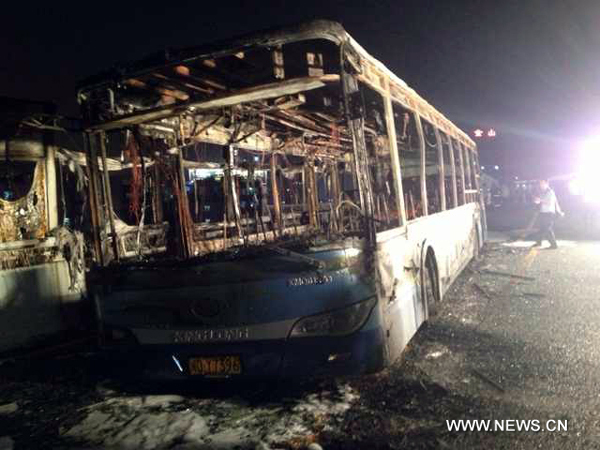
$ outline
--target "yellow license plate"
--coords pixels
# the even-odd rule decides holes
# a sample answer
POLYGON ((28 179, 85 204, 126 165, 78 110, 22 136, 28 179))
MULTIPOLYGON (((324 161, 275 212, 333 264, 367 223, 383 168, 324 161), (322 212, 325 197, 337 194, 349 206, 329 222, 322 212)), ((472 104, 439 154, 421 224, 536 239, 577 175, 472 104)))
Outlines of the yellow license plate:
POLYGON ((189 359, 189 370, 191 375, 222 376, 233 375, 242 373, 240 356, 218 356, 216 357, 198 357, 189 359))

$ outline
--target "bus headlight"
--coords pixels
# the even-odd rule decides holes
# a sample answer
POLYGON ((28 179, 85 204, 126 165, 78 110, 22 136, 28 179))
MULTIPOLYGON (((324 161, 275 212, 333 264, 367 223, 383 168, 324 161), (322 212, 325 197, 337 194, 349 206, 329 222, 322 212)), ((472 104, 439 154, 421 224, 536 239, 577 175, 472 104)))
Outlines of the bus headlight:
POLYGON ((374 297, 367 300, 336 310, 327 313, 306 317, 299 320, 294 325, 290 334, 291 337, 337 336, 349 334, 357 330, 364 325, 368 318, 372 309, 376 303, 376 298, 374 297))

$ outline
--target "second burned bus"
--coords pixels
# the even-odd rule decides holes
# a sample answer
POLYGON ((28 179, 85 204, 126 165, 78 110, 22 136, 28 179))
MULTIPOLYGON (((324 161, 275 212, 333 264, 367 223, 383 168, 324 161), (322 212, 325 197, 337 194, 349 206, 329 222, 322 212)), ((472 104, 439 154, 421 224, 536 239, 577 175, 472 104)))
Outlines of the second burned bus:
POLYGON ((78 96, 86 122, 86 155, 95 264, 89 276, 89 291, 93 293, 103 347, 121 351, 148 375, 171 378, 257 376, 315 376, 377 372, 396 359, 482 243, 486 219, 479 193, 479 161, 474 142, 352 39, 338 23, 319 21, 285 29, 265 32, 205 46, 165 52, 108 71, 82 83, 78 96))

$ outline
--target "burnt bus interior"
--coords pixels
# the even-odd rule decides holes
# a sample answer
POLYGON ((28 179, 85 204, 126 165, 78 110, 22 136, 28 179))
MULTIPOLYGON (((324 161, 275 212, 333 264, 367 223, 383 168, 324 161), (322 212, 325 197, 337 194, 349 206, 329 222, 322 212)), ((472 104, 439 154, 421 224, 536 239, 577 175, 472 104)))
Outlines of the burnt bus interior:
POLYGON ((0 97, 0 270, 26 268, 56 261, 60 257, 74 249, 57 248, 64 239, 75 239, 74 229, 80 230, 83 215, 82 196, 77 193, 83 190, 84 180, 70 171, 68 165, 70 151, 58 146, 55 135, 58 119, 53 104, 0 97))
MULTIPOLYGON (((4 244, 41 239, 45 238, 48 230, 48 221, 46 194, 47 189, 46 184, 47 171, 44 162, 43 142, 48 139, 41 130, 21 127, 21 120, 25 114, 10 110, 15 106, 6 99, 0 99, 3 103, 1 108, 2 116, 0 123, 0 133, 2 161, 0 165, 0 243, 4 244), (38 150, 36 155, 33 149, 38 150)), ((19 259, 15 254, 12 262, 4 254, 1 259, 3 267, 20 266, 19 259)))
POLYGON ((116 69, 84 81, 78 95, 86 123, 85 141, 95 256, 102 266, 117 261, 202 257, 223 251, 265 244, 274 251, 290 248, 364 237, 371 233, 396 228, 413 219, 476 200, 476 196, 465 197, 465 190, 474 191, 475 166, 463 172, 463 161, 473 149, 418 116, 412 107, 393 101, 389 122, 383 93, 364 75, 359 56, 340 38, 313 38, 301 28, 295 39, 276 32, 259 39, 242 39, 223 45, 174 51, 152 56, 136 64, 116 69), (399 158, 395 161, 390 141, 395 137, 399 158), (396 181, 395 162, 403 177, 396 181))

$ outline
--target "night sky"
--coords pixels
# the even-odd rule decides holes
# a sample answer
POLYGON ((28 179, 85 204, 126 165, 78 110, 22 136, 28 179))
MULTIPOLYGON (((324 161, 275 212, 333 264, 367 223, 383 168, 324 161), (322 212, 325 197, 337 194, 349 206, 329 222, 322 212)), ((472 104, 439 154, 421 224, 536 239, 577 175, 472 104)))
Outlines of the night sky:
POLYGON ((3 19, 0 26, 0 95, 56 102, 64 115, 78 115, 75 93, 76 82, 121 61, 133 60, 169 47, 187 47, 252 31, 318 18, 340 21, 358 42, 464 130, 471 133, 477 127, 494 127, 498 133, 496 141, 480 143, 483 164, 500 164, 507 175, 525 178, 560 175, 572 170, 578 142, 594 133, 600 133, 600 1, 521 0, 475 1, 442 0, 432 1, 262 1, 252 2, 203 1, 127 2, 46 2, 39 6, 31 2, 11 2, 10 6, 3 5, 3 19))

